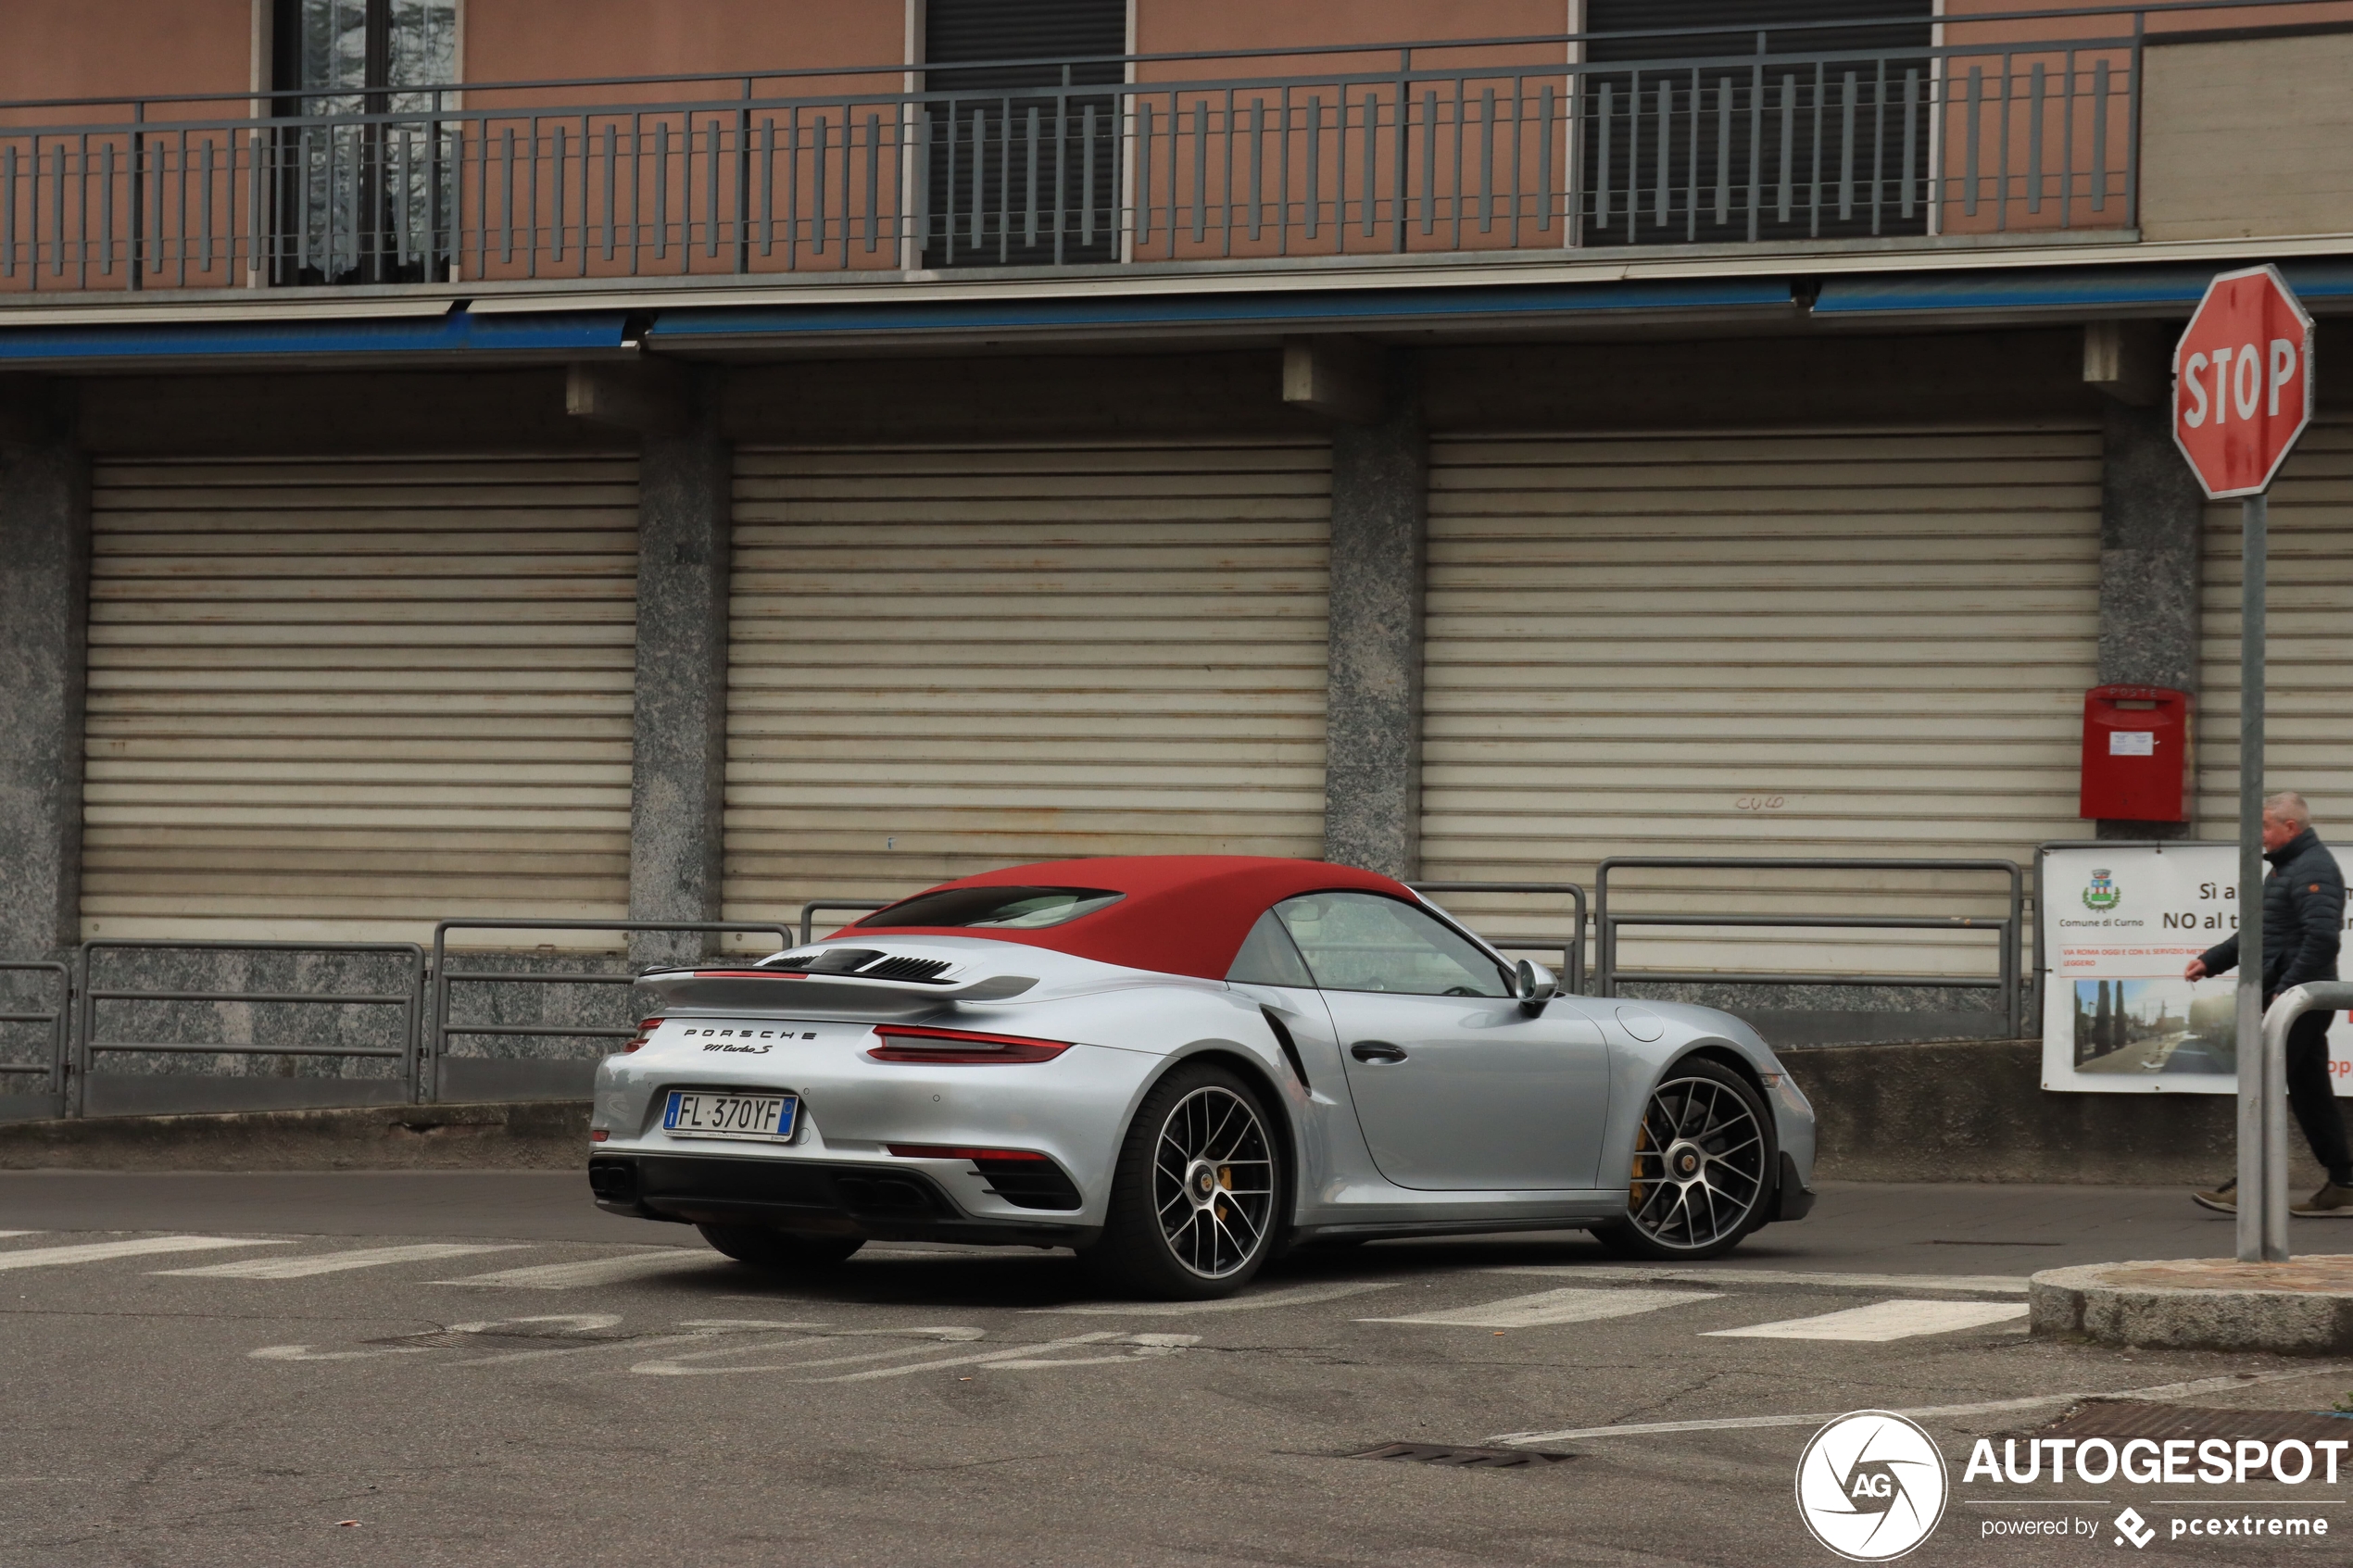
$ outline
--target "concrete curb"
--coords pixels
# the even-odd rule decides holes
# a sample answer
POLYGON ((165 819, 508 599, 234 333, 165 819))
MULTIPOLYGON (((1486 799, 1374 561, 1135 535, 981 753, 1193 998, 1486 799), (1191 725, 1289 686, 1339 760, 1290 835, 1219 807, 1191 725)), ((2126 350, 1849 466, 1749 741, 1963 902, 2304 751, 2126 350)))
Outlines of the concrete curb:
POLYGON ((233 1171, 585 1169, 588 1149, 588 1104, 585 1101, 422 1106, 51 1120, 0 1123, 0 1170, 233 1171))
POLYGON ((2286 1265, 2245 1265, 2210 1261, 2143 1261, 2052 1269, 2031 1275, 2028 1293, 2031 1332, 2033 1336, 2089 1341, 2113 1347, 2257 1351, 2302 1356, 2353 1353, 2353 1257, 2301 1259, 2286 1265), (2328 1271, 2346 1276, 2342 1289, 2307 1283, 2266 1285, 2266 1269, 2285 1282, 2300 1268, 2307 1275, 2328 1271))

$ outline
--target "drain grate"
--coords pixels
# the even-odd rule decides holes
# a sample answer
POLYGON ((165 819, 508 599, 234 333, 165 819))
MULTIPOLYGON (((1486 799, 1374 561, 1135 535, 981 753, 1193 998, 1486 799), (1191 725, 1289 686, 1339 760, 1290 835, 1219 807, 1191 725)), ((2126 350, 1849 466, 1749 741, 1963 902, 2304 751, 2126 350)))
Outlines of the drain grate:
POLYGON ((1466 1447, 1411 1443, 1393 1443, 1340 1457, 1409 1462, 1441 1466, 1491 1468, 1534 1468, 1563 1462, 1576 1456, 1527 1449, 1466 1447))

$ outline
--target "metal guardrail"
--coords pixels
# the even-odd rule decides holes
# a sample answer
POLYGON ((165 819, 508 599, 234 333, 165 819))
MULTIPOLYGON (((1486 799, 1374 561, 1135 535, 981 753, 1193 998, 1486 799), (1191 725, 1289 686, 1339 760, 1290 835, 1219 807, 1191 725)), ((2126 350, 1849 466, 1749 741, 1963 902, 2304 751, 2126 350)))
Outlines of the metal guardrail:
MULTIPOLYGON (((1655 30, 1656 60, 1623 58, 1633 34, 1559 34, 955 68, 1029 85, 902 92, 906 65, 592 82, 410 85, 367 94, 303 90, 236 94, 237 114, 192 95, 9 107, 0 136, 0 291, 170 288, 859 271, 967 266, 1189 266, 1216 260, 1662 244, 1723 244, 2131 226, 2136 220, 2139 87, 2147 10, 2025 10, 1969 17, 1937 44, 1924 18, 1854 19, 1839 25, 1903 41, 1870 48, 1806 48, 1815 26, 1655 30), (2007 19, 2108 17, 2089 37, 1998 37, 2007 19)), ((2216 0, 2210 10, 2259 10, 2273 0, 2216 0)))
POLYGON ((2016 862, 2004 859, 1659 856, 1610 858, 1601 861, 1596 872, 1597 995, 1614 996, 1620 982, 1766 985, 1893 985, 1996 990, 2001 994, 2011 1037, 2019 1037, 2024 1024, 2025 988, 2021 984, 2021 935, 2025 930, 2024 873, 2016 862), (2009 912, 2006 918, 1891 916, 1763 915, 1722 913, 1612 914, 1609 906, 1611 872, 1629 869, 1965 872, 1994 872, 2007 875, 2009 912), (1617 930, 1626 926, 1991 931, 1997 934, 1998 974, 1994 978, 1827 972, 1623 970, 1617 965, 1617 930))
POLYGON ((126 939, 93 939, 82 944, 79 954, 78 1039, 72 1054, 66 1098, 69 1115, 83 1112, 93 1058, 102 1054, 152 1053, 219 1056, 228 1055, 399 1060, 409 1099, 415 1100, 424 964, 423 949, 417 944, 126 939), (151 1041, 107 1038, 99 1032, 98 1008, 105 1002, 143 1002, 393 1006, 402 1009, 399 1044, 386 1047, 151 1041), (203 952, 323 953, 396 957, 409 960, 407 988, 396 993, 226 990, 98 986, 92 979, 97 954, 119 950, 203 952))
MULTIPOLYGON (((610 1039, 628 1036, 634 1029, 586 1024, 464 1022, 451 1019, 453 987, 467 984, 629 985, 635 972, 451 969, 447 936, 455 930, 772 934, 786 947, 795 942, 792 923, 759 922, 660 922, 467 918, 437 922, 431 953, 417 944, 95 938, 82 945, 74 962, 4 962, 0 970, 57 973, 65 991, 55 1011, 0 1013, 0 1022, 45 1024, 52 1030, 51 1065, 0 1065, 8 1074, 45 1073, 65 1115, 82 1114, 93 1058, 109 1054, 243 1055, 401 1060, 405 1098, 438 1100, 451 1039, 472 1036, 610 1039), (396 1007, 401 1010, 398 1044, 389 1046, 269 1045, 111 1038, 101 1032, 100 1006, 119 1002, 396 1007), (407 983, 396 991, 213 989, 94 985, 96 956, 114 950, 372 955, 402 959, 407 983)), ((1613 996, 1619 981, 1653 980, 1775 984, 1909 985, 2005 989, 2014 1029, 2020 1001, 2018 934, 2022 928, 2020 872, 2010 861, 1616 856, 1601 864, 1589 921, 1586 889, 1571 882, 1431 881, 1413 884, 1429 894, 1488 893, 1568 897, 1575 908, 1571 935, 1490 938, 1500 948, 1558 950, 1567 990, 1581 993, 1588 974, 1582 948, 1590 931, 1595 939, 1597 994, 1613 996), (1610 873, 1634 868, 1957 871, 1999 871, 2010 878, 2008 919, 1613 913, 1608 908, 1610 873), (1992 980, 1944 975, 1750 974, 1621 970, 1617 963, 1617 931, 1626 925, 1754 926, 1987 930, 1998 934, 2003 973, 1992 980)), ((812 941, 820 911, 872 911, 890 900, 819 898, 802 905, 797 924, 800 943, 812 941)))
POLYGON ((842 899, 818 899, 804 904, 799 916, 799 945, 805 946, 813 940, 814 916, 820 911, 862 912, 884 909, 896 900, 842 899))
POLYGON ((1573 883, 1534 883, 1471 881, 1427 881, 1408 884, 1416 892, 1432 894, 1485 893, 1570 896, 1574 901, 1573 929, 1567 938, 1541 937, 1501 938, 1489 936, 1483 938, 1500 950, 1559 950, 1562 954, 1561 985, 1568 994, 1582 994, 1585 977, 1584 952, 1588 928, 1588 899, 1583 886, 1573 883))
POLYGON ((636 972, 556 972, 451 971, 447 966, 447 936, 453 930, 645 932, 712 935, 774 933, 788 947, 792 933, 783 924, 757 922, 651 922, 593 920, 463 918, 436 922, 431 962, 434 992, 429 1047, 420 1078, 420 1092, 427 1101, 439 1098, 442 1063, 448 1058, 447 1042, 455 1036, 504 1036, 599 1039, 630 1037, 635 1028, 581 1025, 452 1023, 449 1017, 452 983, 485 983, 531 985, 631 985, 636 982, 636 972))
POLYGON ((2353 1009, 2353 982, 2318 981, 2296 985, 2275 997, 2263 1014, 2258 1059, 2251 1065, 2242 1046, 2237 1076, 2236 1170, 2238 1201, 2235 1234, 2237 1260, 2247 1262, 2289 1261, 2288 1114, 2285 1049, 2289 1030, 2306 1012, 2353 1009))
POLYGON ((45 1094, 62 1103, 69 1063, 69 1056, 75 990, 71 965, 55 960, 0 961, 0 972, 53 972, 58 979, 58 997, 55 1008, 45 1012, 0 1012, 0 1024, 45 1024, 49 1030, 49 1060, 43 1063, 0 1063, 0 1077, 40 1073, 46 1082, 45 1094))

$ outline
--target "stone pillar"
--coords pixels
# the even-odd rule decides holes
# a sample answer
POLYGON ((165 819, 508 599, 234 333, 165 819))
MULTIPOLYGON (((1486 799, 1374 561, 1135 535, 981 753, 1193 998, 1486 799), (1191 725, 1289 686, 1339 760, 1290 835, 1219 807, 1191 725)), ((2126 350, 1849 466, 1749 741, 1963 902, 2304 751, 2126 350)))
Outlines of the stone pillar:
MULTIPOLYGON (((715 387, 705 380, 686 387, 682 417, 642 430, 636 610, 630 919, 650 921, 712 921, 721 917, 733 454, 720 429, 715 387)), ((689 961, 711 950, 716 939, 684 934, 648 934, 632 941, 635 962, 689 961)))
MULTIPOLYGON (((2199 687, 2202 494, 2171 439, 2168 408, 2110 401, 2105 408, 2097 673, 2099 684, 2157 685, 2195 693, 2199 687)), ((2100 820, 2095 834, 2102 838, 2172 838, 2192 836, 2196 824, 2100 820)))
POLYGON ((75 442, 69 390, 52 383, 0 377, 0 960, 49 959, 79 941, 86 642, 90 577, 90 483, 88 457, 75 442))
POLYGON ((1425 580, 1428 503, 1428 436, 1416 387, 1408 372, 1391 375, 1386 404, 1369 422, 1339 424, 1333 429, 1331 519, 1326 840, 1326 859, 1401 878, 1418 875, 1425 580))

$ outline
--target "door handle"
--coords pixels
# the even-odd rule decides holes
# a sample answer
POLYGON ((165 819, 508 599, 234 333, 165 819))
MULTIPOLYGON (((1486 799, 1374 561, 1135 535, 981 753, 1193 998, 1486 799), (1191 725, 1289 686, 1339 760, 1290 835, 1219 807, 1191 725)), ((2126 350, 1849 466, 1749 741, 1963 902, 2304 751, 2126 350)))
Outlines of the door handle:
POLYGON ((1355 1060, 1365 1062, 1396 1063, 1407 1060, 1407 1053, 1399 1047, 1384 1041, 1370 1040, 1354 1043, 1351 1047, 1351 1054, 1355 1060))

